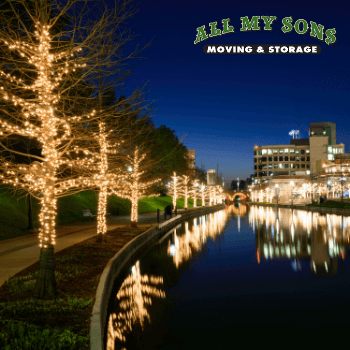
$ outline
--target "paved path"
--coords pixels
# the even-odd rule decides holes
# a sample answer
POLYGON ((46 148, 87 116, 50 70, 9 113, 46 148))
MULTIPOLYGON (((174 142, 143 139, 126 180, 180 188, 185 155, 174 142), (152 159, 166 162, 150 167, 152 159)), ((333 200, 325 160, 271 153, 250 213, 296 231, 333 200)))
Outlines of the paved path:
MULTIPOLYGON (((38 245, 38 234, 34 233, 26 236, 18 237, 8 240, 0 241, 0 286, 8 279, 39 260, 40 249, 38 245)), ((96 220, 91 222, 77 222, 57 227, 56 232, 56 239, 55 252, 62 250, 70 246, 90 238, 96 235, 97 227, 96 220)), ((130 221, 130 216, 112 216, 107 218, 107 222, 108 230, 127 225, 130 221)), ((157 223, 157 213, 148 213, 146 214, 139 214, 139 223, 157 223)), ((164 222, 164 212, 160 212, 160 222, 164 222)), ((180 209, 178 212, 184 211, 180 209)))

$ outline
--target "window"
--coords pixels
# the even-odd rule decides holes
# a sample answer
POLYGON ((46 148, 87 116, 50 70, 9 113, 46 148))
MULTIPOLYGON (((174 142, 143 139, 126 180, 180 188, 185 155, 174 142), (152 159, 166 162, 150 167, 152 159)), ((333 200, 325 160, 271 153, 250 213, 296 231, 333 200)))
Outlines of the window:
POLYGON ((334 155, 332 154, 328 154, 327 158, 329 159, 327 160, 334 160, 334 155))
POLYGON ((306 158, 306 161, 310 161, 310 157, 308 155, 306 158))
POLYGON ((271 169, 272 169, 272 164, 268 164, 268 168, 271 169))
POLYGON ((274 164, 274 169, 278 169, 278 164, 274 164))
POLYGON ((301 168, 305 168, 305 164, 301 164, 301 168))
POLYGON ((267 153, 267 150, 265 149, 263 149, 262 152, 263 155, 267 153))
POLYGON ((272 162, 272 157, 268 157, 268 161, 271 162, 272 162))
POLYGON ((300 159, 300 157, 298 155, 296 158, 296 161, 299 161, 300 159))
POLYGON ((254 159, 254 163, 257 163, 257 159, 255 157, 254 159))
POLYGON ((299 150, 297 148, 295 151, 296 154, 299 154, 299 150))
POLYGON ((310 149, 306 149, 306 154, 309 154, 310 153, 310 149))
POLYGON ((304 162, 305 162, 305 157, 301 157, 301 161, 304 162))
POLYGON ((305 154, 305 150, 303 149, 299 152, 301 152, 301 154, 305 154))
POLYGON ((339 154, 343 153, 343 149, 341 147, 338 152, 339 154))
POLYGON ((261 172, 262 176, 266 176, 266 172, 262 172, 262 174, 261 172))
POLYGON ((310 169, 310 164, 306 164, 306 168, 309 169, 310 169))
POLYGON ((269 155, 272 154, 272 150, 270 149, 267 150, 269 155))
POLYGON ((262 169, 262 165, 259 165, 258 169, 261 170, 262 169))
POLYGON ((289 149, 284 149, 284 153, 288 153, 289 151, 289 149))
POLYGON ((258 151, 258 155, 262 155, 262 151, 260 151, 262 150, 258 151))
POLYGON ((310 171, 308 170, 306 171, 307 175, 310 175, 310 171))
POLYGON ((289 164, 287 164, 289 163, 285 164, 285 168, 289 168, 289 164))
POLYGON ((280 163, 279 166, 280 170, 281 169, 283 168, 283 164, 280 163))
POLYGON ((283 156, 280 156, 279 159, 279 161, 283 161, 283 156))
POLYGON ((269 176, 273 176, 273 172, 269 172, 269 176))
POLYGON ((256 150, 255 152, 254 150, 254 156, 258 155, 257 154, 256 150))
POLYGON ((257 166, 255 164, 254 169, 255 170, 257 170, 257 166))
POLYGON ((276 150, 275 148, 273 151, 274 154, 277 154, 278 152, 277 148, 276 150))
POLYGON ((336 148, 333 149, 333 154, 337 154, 338 153, 338 149, 336 148))
POLYGON ((294 164, 294 168, 297 169, 301 168, 300 167, 299 164, 294 164))
POLYGON ((292 164, 294 163, 290 164, 290 168, 294 168, 294 164, 292 164))
POLYGON ((295 156, 290 156, 290 161, 295 161, 295 156))
POLYGON ((290 153, 295 153, 295 150, 294 149, 290 149, 290 153))
POLYGON ((276 155, 274 158, 274 161, 278 161, 278 157, 276 155))
POLYGON ((283 149, 279 149, 279 153, 283 153, 283 149))
POLYGON ((266 162, 267 161, 267 157, 263 157, 261 158, 262 162, 266 162))
POLYGON ((267 169, 267 165, 263 165, 262 168, 263 169, 267 169))
POLYGON ((288 158, 290 157, 286 156, 284 158, 285 161, 288 161, 288 158))
POLYGON ((327 152, 330 153, 334 152, 333 151, 333 150, 332 146, 328 146, 327 148, 327 152))

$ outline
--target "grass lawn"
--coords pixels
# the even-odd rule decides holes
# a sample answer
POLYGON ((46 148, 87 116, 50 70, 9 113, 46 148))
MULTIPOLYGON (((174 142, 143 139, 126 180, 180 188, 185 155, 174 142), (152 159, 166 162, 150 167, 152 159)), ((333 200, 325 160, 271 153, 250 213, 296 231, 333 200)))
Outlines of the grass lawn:
MULTIPOLYGON (((30 233, 26 229, 28 226, 28 210, 29 204, 28 197, 22 194, 14 193, 12 188, 0 186, 0 240, 26 235, 30 233)), ((84 219, 82 212, 85 209, 90 209, 91 213, 97 215, 98 195, 95 191, 84 191, 76 194, 58 199, 57 209, 57 226, 77 221, 83 221, 84 219)), ((167 205, 172 204, 172 198, 169 196, 161 196, 159 197, 145 197, 139 201, 139 213, 155 212, 158 209, 163 210, 167 205)), ((113 215, 130 215, 130 201, 113 196, 109 196, 107 206, 107 212, 113 215)), ((32 197, 33 227, 39 228, 39 222, 38 218, 40 207, 39 201, 32 197)), ((178 208, 184 208, 184 198, 177 199, 178 208)), ((189 199, 189 207, 193 207, 193 199, 189 199)), ((201 201, 197 201, 198 205, 201 205, 201 201)))

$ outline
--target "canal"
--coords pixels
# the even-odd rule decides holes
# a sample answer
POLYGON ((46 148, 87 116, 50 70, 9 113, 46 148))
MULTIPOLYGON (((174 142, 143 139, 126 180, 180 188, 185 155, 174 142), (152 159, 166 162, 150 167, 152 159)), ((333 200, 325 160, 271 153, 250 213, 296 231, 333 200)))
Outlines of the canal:
POLYGON ((302 210, 235 204, 223 210, 190 220, 177 226, 129 266, 120 280, 116 281, 115 292, 112 296, 107 329, 107 349, 223 349, 236 346, 272 346, 299 345, 322 346, 327 339, 335 344, 348 329, 350 305, 350 270, 347 255, 350 233, 350 217, 315 213, 302 210))

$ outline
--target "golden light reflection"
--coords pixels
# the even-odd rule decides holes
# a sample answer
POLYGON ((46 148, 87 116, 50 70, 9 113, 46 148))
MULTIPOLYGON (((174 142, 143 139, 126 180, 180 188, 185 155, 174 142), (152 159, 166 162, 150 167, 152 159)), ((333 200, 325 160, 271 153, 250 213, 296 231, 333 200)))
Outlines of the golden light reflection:
POLYGON ((116 297, 117 300, 118 298, 120 311, 118 314, 114 313, 111 313, 109 318, 107 334, 107 350, 115 350, 115 340, 117 339, 121 342, 125 342, 127 333, 132 330, 133 325, 140 324, 143 329, 146 318, 150 321, 150 316, 146 307, 147 306, 152 304, 152 297, 161 298, 165 298, 165 293, 154 285, 159 285, 163 283, 163 277, 155 276, 141 275, 139 262, 138 260, 132 268, 132 274, 125 279, 116 297))

